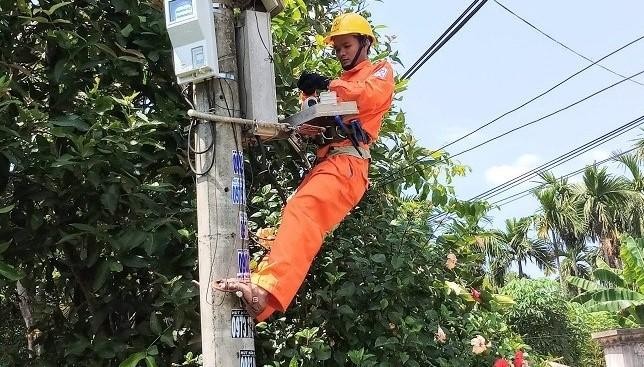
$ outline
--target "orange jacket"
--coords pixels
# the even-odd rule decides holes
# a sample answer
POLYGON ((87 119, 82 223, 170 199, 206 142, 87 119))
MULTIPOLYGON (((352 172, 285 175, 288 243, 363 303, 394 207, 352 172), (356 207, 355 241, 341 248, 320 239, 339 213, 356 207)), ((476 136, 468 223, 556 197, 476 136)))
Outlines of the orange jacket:
POLYGON ((384 115, 388 112, 391 107, 395 85, 393 69, 390 63, 384 60, 373 64, 369 60, 365 60, 350 70, 343 72, 340 78, 331 81, 329 89, 336 92, 340 101, 356 101, 359 112, 359 120, 361 121, 363 129, 367 132, 374 142, 378 137, 384 115))

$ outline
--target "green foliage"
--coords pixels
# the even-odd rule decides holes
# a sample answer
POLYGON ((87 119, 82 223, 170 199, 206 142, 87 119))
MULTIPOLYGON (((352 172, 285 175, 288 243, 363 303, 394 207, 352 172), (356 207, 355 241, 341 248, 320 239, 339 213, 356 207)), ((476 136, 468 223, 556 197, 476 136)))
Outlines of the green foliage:
POLYGON ((583 304, 587 311, 591 312, 600 311, 605 311, 629 317, 630 322, 644 325, 644 294, 640 285, 641 266, 644 262, 641 257, 644 252, 644 241, 625 236, 621 242, 621 256, 624 261, 624 270, 613 269, 601 263, 599 268, 593 271, 594 281, 573 277, 568 278, 569 283, 584 291, 572 300, 583 304))
POLYGON ((490 264, 489 270, 491 282, 498 286, 503 286, 508 271, 515 263, 518 267, 518 277, 526 277, 523 268, 527 263, 530 260, 537 264, 540 269, 547 271, 553 270, 553 258, 550 244, 541 239, 535 239, 530 236, 530 232, 534 225, 535 217, 528 217, 519 219, 513 218, 505 220, 505 230, 493 231, 488 240, 484 242, 485 251, 488 257, 490 264))
POLYGON ((579 366, 598 367, 605 367, 604 353, 598 343, 591 339, 591 332, 600 331, 603 327, 607 329, 614 327, 619 327, 616 317, 606 312, 589 312, 582 306, 578 304, 568 302, 569 309, 568 313, 568 317, 575 330, 579 332, 582 337, 579 344, 579 359, 575 364, 579 366))
POLYGON ((626 282, 633 285, 640 293, 644 293, 644 239, 640 238, 638 239, 634 239, 630 237, 626 237, 622 242, 621 250, 620 254, 624 264, 623 274, 625 283, 626 282))
POLYGON ((261 332, 257 347, 262 360, 272 360, 275 365, 392 366, 402 364, 412 366, 490 366, 496 355, 509 356, 524 343, 506 326, 500 313, 507 305, 507 300, 497 298, 477 280, 471 277, 473 273, 483 274, 477 265, 483 255, 471 251, 470 246, 456 238, 444 237, 428 242, 429 230, 425 224, 429 214, 420 203, 399 201, 396 197, 370 192, 358 208, 328 239, 293 307, 284 317, 260 326, 261 332), (474 355, 471 351, 470 339, 480 334, 493 343, 491 349, 482 355, 474 355), (462 264, 452 271, 445 267, 446 254, 454 252, 462 264), (469 294, 470 284, 478 281, 482 291, 480 305, 469 294), (434 335, 440 326, 448 337, 444 344, 436 341, 434 335))
MULTIPOLYGON (((185 351, 192 349, 190 339, 198 335, 197 290, 191 282, 195 269, 195 247, 177 231, 194 227, 193 179, 188 175, 184 159, 185 140, 180 131, 185 107, 173 79, 162 13, 142 1, 114 0, 101 2, 19 1, 17 5, 0 5, 3 19, 0 23, 0 139, 0 169, 7 179, 2 186, 0 221, 0 275, 0 293, 13 300, 18 277, 31 295, 35 327, 43 333, 37 342, 42 348, 41 365, 135 365, 137 359, 151 365, 158 361, 183 363, 185 351), (161 320, 162 332, 149 327, 154 314, 161 320)), ((18 365, 28 365, 23 331, 18 343, 0 347, 0 355, 18 365)))
POLYGON ((506 319, 511 328, 520 334, 527 343, 531 345, 535 352, 545 355, 562 356, 565 364, 576 367, 587 366, 579 362, 583 354, 583 350, 590 341, 590 336, 585 325, 577 319, 570 316, 568 303, 562 294, 559 284, 553 281, 544 279, 538 280, 519 279, 512 281, 503 288, 502 292, 512 297, 516 301, 506 315, 506 319))
MULTIPOLYGON (((0 361, 18 365, 83 366, 199 365, 198 291, 193 282, 196 272, 194 179, 187 169, 184 96, 174 80, 162 12, 151 3, 128 0, 20 2, 0 7, 4 16, 0 24, 0 261, 0 298, 8 316, 0 320, 0 331, 11 333, 0 349, 0 361), (14 297, 17 278, 32 296, 34 324, 43 334, 36 343, 44 350, 39 359, 29 359, 14 297)), ((373 148, 372 178, 379 181, 345 223, 332 234, 290 311, 283 317, 259 326, 257 349, 260 362, 277 366, 322 365, 490 366, 496 355, 510 356, 523 341, 507 327, 500 314, 510 302, 496 296, 483 284, 482 255, 477 246, 477 225, 488 206, 455 200, 451 179, 467 170, 442 154, 420 147, 405 125, 405 114, 395 109, 384 122, 381 141, 373 148), (436 228, 426 225, 431 212, 442 209, 459 217, 448 234, 435 238, 436 228), (490 350, 480 355, 471 354, 470 340, 478 334, 491 341, 490 350), (443 266, 450 251, 459 258, 459 266, 452 271, 443 266), (448 334, 444 345, 433 338, 439 326, 448 334), (468 294, 473 286, 482 291, 480 304, 468 294), (403 199, 411 190, 417 195, 411 200, 403 199), (450 283, 463 291, 453 292, 450 283)), ((274 19, 275 62, 280 115, 297 110, 297 94, 293 87, 300 71, 312 69, 336 76, 340 69, 318 40, 338 11, 335 1, 286 1, 286 10, 274 19)), ((263 153, 251 148, 249 163, 256 173, 248 183, 250 209, 255 227, 277 224, 281 207, 274 187, 270 187, 256 158, 263 153)), ((285 144, 270 145, 266 157, 281 186, 294 189, 305 171, 285 144)), ((382 36, 374 57, 398 60, 388 37, 382 36)), ((362 7, 363 1, 351 1, 347 6, 362 7)), ((397 91, 404 91, 405 83, 398 82, 397 91)))

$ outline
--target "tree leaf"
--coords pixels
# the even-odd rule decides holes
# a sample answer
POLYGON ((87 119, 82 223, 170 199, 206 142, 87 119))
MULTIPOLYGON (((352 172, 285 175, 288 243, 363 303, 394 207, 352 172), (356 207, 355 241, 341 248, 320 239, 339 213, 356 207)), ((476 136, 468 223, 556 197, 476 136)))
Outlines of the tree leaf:
POLYGON ((119 364, 119 367, 136 367, 138 363, 142 360, 146 358, 146 353, 144 352, 138 352, 131 355, 125 360, 119 364))
POLYGON ((625 287, 625 282, 623 278, 609 269, 597 269, 593 271, 593 275, 596 279, 604 283, 608 283, 613 286, 620 287, 625 287))
POLYGON ((5 241, 7 242, 0 243, 0 254, 1 254, 6 251, 9 247, 11 243, 11 241, 5 241))
POLYGON ((126 24, 128 25, 123 28, 122 28, 120 32, 121 34, 122 35, 127 38, 133 30, 133 26, 130 24, 126 24))
POLYGON ((147 367, 157 367, 156 361, 154 357, 152 356, 146 356, 145 360, 146 364, 147 367))
POLYGON ((628 289, 618 288, 613 288, 596 291, 593 293, 589 300, 584 303, 584 307, 585 307, 592 312, 605 310, 604 311, 614 312, 619 311, 634 304, 636 301, 640 302, 644 301, 644 295, 638 292, 632 291, 628 289))
POLYGON ((117 240, 120 249, 128 250, 128 251, 133 249, 139 246, 144 242, 147 237, 148 233, 135 229, 127 229, 117 240))
POLYGON ((620 256, 624 263, 623 275, 625 280, 630 283, 635 285, 642 292, 644 292, 644 239, 635 239, 628 237, 622 241, 620 249, 620 256))
POLYGON ((15 204, 13 204, 6 207, 0 208, 0 214, 4 214, 8 213, 15 208, 15 204))
POLYGON ((67 5, 72 4, 72 2, 63 2, 52 5, 48 10, 43 10, 43 12, 49 16, 50 16, 57 10, 67 5))
POLYGON ((114 214, 117 208, 119 200, 120 191, 118 185, 110 185, 101 196, 100 200, 106 210, 112 214, 114 214))
POLYGON ((115 58, 117 58, 117 56, 114 50, 113 50, 108 46, 104 44, 100 43, 95 44, 93 45, 95 46, 112 57, 115 58))
POLYGON ((17 281, 25 277, 25 274, 21 271, 13 266, 0 261, 0 275, 1 275, 8 279, 12 281, 17 281))
POLYGON ((52 125, 56 126, 69 127, 74 127, 80 131, 85 132, 89 130, 89 125, 82 121, 80 117, 71 113, 70 115, 61 116, 51 120, 52 125))
POLYGON ((384 263, 386 260, 386 256, 383 254, 376 254, 371 256, 371 260, 376 263, 384 263))
POLYGON ((135 57, 131 56, 123 55, 124 56, 119 56, 118 59, 126 61, 131 62, 142 64, 146 63, 145 62, 145 60, 135 57))
POLYGON ((150 327, 153 333, 157 335, 161 335, 163 332, 161 325, 157 316, 156 313, 152 313, 150 317, 150 327))
POLYGON ((92 290, 97 291, 104 285, 108 275, 110 271, 110 262, 106 260, 102 260, 98 266, 94 276, 94 280, 92 284, 92 290))
POLYGON ((574 276, 569 276, 569 277, 565 279, 571 284, 585 291, 594 291, 596 290, 606 288, 602 286, 589 280, 581 278, 574 276))
POLYGON ((147 262, 142 256, 138 255, 132 255, 122 259, 123 266, 124 265, 131 268, 144 268, 148 266, 147 262))

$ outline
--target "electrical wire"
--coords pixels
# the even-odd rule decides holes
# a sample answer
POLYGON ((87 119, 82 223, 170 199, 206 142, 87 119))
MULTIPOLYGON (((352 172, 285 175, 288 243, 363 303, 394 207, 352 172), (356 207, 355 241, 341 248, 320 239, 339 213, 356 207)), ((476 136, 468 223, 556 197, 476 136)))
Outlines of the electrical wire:
MULTIPOLYGON (((562 42, 556 39, 552 36, 546 33, 536 26, 497 0, 493 1, 511 15, 518 19, 527 25, 552 41, 556 43, 579 57, 585 60, 590 62, 611 73, 622 78, 626 78, 627 77, 601 64, 597 63, 592 59, 576 51, 562 42)), ((636 80, 629 78, 631 82, 644 86, 644 84, 636 80)))
MULTIPOLYGON (((628 77, 621 80, 580 99, 566 106, 531 121, 518 126, 498 135, 450 156, 450 158, 454 158, 479 148, 503 137, 539 122, 575 106, 624 82, 630 79, 628 77)), ((376 183, 379 184, 385 179, 385 185, 402 178, 405 178, 412 173, 398 177, 394 177, 399 173, 412 166, 413 165, 408 165, 400 169, 384 178, 382 178, 376 183), (396 178, 394 180, 390 180, 391 176, 396 178)), ((633 74, 630 78, 643 74, 644 70, 640 71, 640 72, 633 74)), ((416 159, 413 164, 420 163, 422 159, 416 159)), ((431 152, 430 155, 434 153, 435 152, 431 152)))
MULTIPOLYGON (((577 170, 568 173, 561 176, 557 177, 557 180, 567 179, 583 172, 590 166, 600 166, 604 164, 614 160, 624 155, 632 152, 638 149, 638 147, 634 147, 626 151, 615 154, 603 160, 585 166, 577 170)), ((495 205, 501 206, 505 205, 522 198, 532 193, 533 192, 545 186, 547 184, 540 184, 540 185, 533 187, 498 200, 490 204, 495 205), (507 200, 515 198, 516 199, 506 202, 507 200)))
POLYGON ((417 60, 402 76, 401 79, 409 79, 446 43, 474 16, 487 1, 488 0, 474 0, 468 7, 444 32, 417 60))
POLYGON ((498 186, 482 193, 470 199, 470 201, 485 199, 495 196, 500 192, 508 187, 522 183, 541 172, 545 171, 558 166, 591 150, 636 128, 644 123, 644 115, 603 135, 552 160, 521 175, 498 186))
MULTIPOLYGON (((564 154, 559 156, 548 162, 504 183, 486 191, 469 199, 470 202, 478 200, 487 200, 493 197, 508 191, 513 188, 527 181, 533 177, 543 172, 550 170, 583 154, 603 144, 636 128, 644 123, 644 116, 642 116, 582 145, 564 154)), ((447 213, 442 213, 431 216, 428 220, 433 221, 447 213)))
MULTIPOLYGON (((274 63, 274 59, 273 55, 266 44, 264 40, 260 29, 259 28, 259 21, 257 16, 257 12, 254 12, 254 14, 256 22, 256 26, 259 37, 262 44, 267 53, 267 58, 265 59, 271 62, 269 63, 274 63)), ((256 4, 256 0, 253 1, 255 2, 254 6, 254 8, 256 4)))
MULTIPOLYGON (((471 151, 489 143, 519 130, 534 124, 554 115, 566 110, 589 99, 626 81, 630 79, 630 78, 625 78, 591 94, 575 102, 537 119, 521 125, 507 131, 483 142, 474 146, 464 150, 450 157, 456 157, 471 151)), ((639 72, 632 75, 631 78, 642 74, 644 74, 644 70, 639 72)))
MULTIPOLYGON (((643 35, 610 52, 596 61, 592 64, 585 67, 565 78, 548 89, 514 108, 504 113, 464 135, 430 152, 429 155, 439 152, 471 136, 496 122, 502 118, 522 108, 539 99, 590 68, 599 62, 600 62, 630 46, 644 39, 644 35, 643 35)), ((412 167, 416 164, 421 162, 423 158, 419 158, 398 169, 385 177, 379 179, 375 184, 379 184, 384 180, 386 185, 398 179, 389 180, 407 169, 412 167)), ((406 175, 400 178, 406 178, 409 175, 406 175)))

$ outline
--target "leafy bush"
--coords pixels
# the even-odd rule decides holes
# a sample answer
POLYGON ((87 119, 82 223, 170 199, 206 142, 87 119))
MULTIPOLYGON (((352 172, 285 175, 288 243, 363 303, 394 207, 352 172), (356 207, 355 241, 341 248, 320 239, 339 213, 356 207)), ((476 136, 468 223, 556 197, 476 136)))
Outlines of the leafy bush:
POLYGON ((506 320, 513 330, 520 334, 526 342, 531 345, 535 352, 546 355, 563 357, 564 363, 571 366, 588 367, 580 362, 584 349, 590 340, 590 336, 586 326, 581 319, 570 315, 570 306, 562 294, 560 286, 557 282, 545 279, 536 280, 526 279, 519 279, 512 281, 502 289, 502 293, 511 296, 515 302, 506 315, 506 320))
MULTIPOLYGON (((42 333, 38 342, 44 352, 39 360, 26 360, 23 331, 14 302, 1 304, 12 309, 0 321, 0 330, 10 334, 0 349, 19 365, 83 366, 150 365, 198 365, 199 341, 198 291, 193 282, 196 272, 194 177, 189 173, 182 124, 186 124, 184 96, 174 81, 167 36, 163 26, 163 13, 148 2, 129 0, 91 1, 21 1, 0 8, 5 13, 0 29, 0 87, 0 294, 10 301, 18 278, 32 297, 34 323, 42 333)), ((361 205, 328 240, 294 306, 284 317, 259 326, 258 353, 262 362, 275 365, 326 365, 490 366, 497 355, 508 357, 523 343, 503 322, 500 303, 482 286, 481 255, 471 250, 473 234, 428 240, 434 231, 426 223, 431 210, 453 203, 452 176, 464 173, 464 168, 420 146, 406 128, 404 113, 395 110, 386 120, 382 141, 374 146, 372 177, 377 180, 394 173, 398 178, 375 185, 361 205), (475 355, 469 341, 480 334, 492 343, 486 352, 475 355), (455 271, 444 268, 445 257, 452 251, 461 261, 455 271), (473 285, 481 289, 481 301, 476 301, 468 294, 473 285), (411 187, 419 193, 415 201, 402 200, 411 187), (445 342, 434 340, 439 326, 447 333, 445 342), (399 171, 410 162, 416 162, 411 169, 399 171)), ((297 74, 306 68, 336 74, 340 66, 323 61, 315 35, 329 28, 336 1, 325 0, 306 2, 291 0, 285 12, 274 19, 275 55, 280 114, 297 110, 297 92, 292 89, 297 74)), ((257 173, 248 184, 252 214, 257 227, 275 223, 281 209, 272 189, 261 184, 265 177, 257 173)), ((271 167, 282 187, 295 187, 303 170, 282 143, 268 148, 271 167)), ((481 217, 481 206, 465 204, 449 212, 474 223, 481 217)), ((387 39, 383 38, 377 57, 397 58, 387 39)))
POLYGON ((285 316, 267 324, 260 325, 261 332, 257 347, 263 361, 272 361, 275 366, 301 365, 358 366, 491 366, 497 355, 510 356, 519 348, 525 346, 505 323, 498 311, 502 308, 487 291, 482 292, 480 303, 462 289, 475 281, 472 269, 478 267, 482 255, 469 252, 465 243, 442 238, 428 243, 429 229, 425 223, 429 213, 418 203, 402 202, 398 199, 370 193, 358 209, 329 238, 293 308, 285 316), (479 334, 491 342, 489 350, 479 355, 473 354, 470 340, 479 334), (446 257, 452 251, 460 260, 453 272, 445 267, 446 257), (435 336, 439 327, 446 333, 447 339, 441 343, 435 336), (450 288, 445 281, 453 282, 450 288))
POLYGON ((623 269, 610 268, 602 259, 598 257, 596 268, 592 274, 592 280, 571 276, 566 279, 583 292, 572 300, 583 304, 585 309, 590 312, 607 311, 623 317, 621 321, 622 325, 644 325, 644 239, 634 239, 625 235, 620 246, 622 259, 624 263, 623 269))

